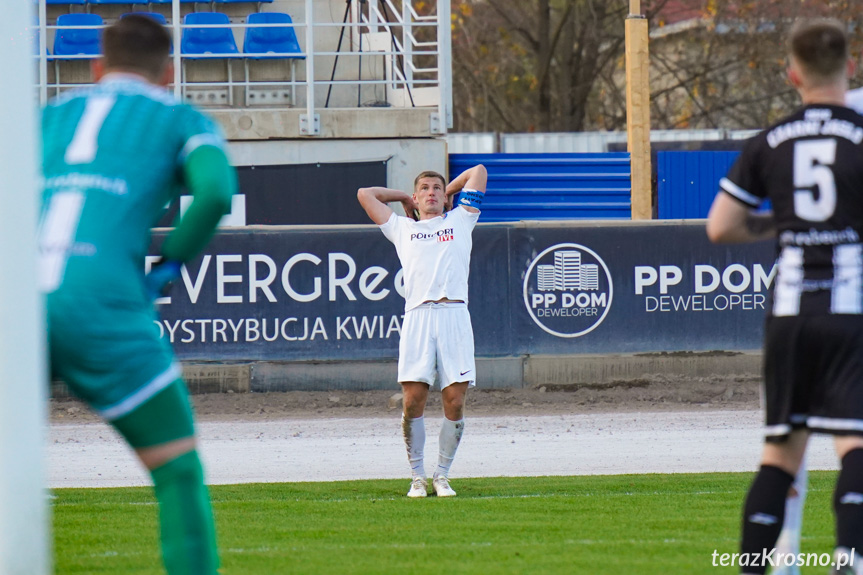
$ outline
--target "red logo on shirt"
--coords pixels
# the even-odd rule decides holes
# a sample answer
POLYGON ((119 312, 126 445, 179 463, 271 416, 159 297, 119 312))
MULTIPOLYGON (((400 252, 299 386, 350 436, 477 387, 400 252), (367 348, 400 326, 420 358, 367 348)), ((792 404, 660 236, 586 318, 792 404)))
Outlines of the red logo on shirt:
POLYGON ((450 241, 454 239, 454 235, 450 234, 448 235, 439 235, 437 239, 438 242, 445 242, 450 241))

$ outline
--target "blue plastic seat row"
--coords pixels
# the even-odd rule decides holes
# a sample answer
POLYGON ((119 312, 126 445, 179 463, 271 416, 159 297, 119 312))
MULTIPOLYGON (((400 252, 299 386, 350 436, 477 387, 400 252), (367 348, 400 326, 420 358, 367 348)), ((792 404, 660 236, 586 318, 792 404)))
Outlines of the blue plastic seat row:
MULTIPOLYGON (((190 58, 220 58, 241 57, 257 59, 276 58, 304 58, 294 29, 290 25, 293 19, 287 14, 274 12, 249 14, 246 24, 287 24, 279 27, 246 27, 242 54, 238 51, 228 16, 217 12, 189 13, 184 19, 184 25, 224 25, 224 28, 184 28, 181 47, 183 56, 190 58), (273 54, 296 54, 291 56, 277 56, 273 54)), ((73 27, 56 31, 53 54, 55 59, 71 56, 88 56, 95 57, 100 54, 100 38, 103 21, 98 14, 62 14, 57 21, 57 26, 68 26, 73 27)), ((166 24, 165 17, 157 13, 144 13, 162 23, 166 24)))
MULTIPOLYGON (((303 58, 302 53, 294 28, 290 26, 292 19, 288 14, 272 12, 250 14, 247 19, 247 24, 285 24, 289 26, 258 28, 248 26, 245 30, 242 57, 254 54, 253 58, 278 58, 274 53, 298 54, 284 57, 303 58)), ((218 57, 241 57, 231 27, 222 28, 185 28, 182 41, 182 52, 184 56, 192 55, 197 58, 218 57), (207 56, 214 53, 220 56, 207 56)), ((215 12, 189 13, 185 18, 184 25, 229 25, 229 19, 226 14, 215 12)))

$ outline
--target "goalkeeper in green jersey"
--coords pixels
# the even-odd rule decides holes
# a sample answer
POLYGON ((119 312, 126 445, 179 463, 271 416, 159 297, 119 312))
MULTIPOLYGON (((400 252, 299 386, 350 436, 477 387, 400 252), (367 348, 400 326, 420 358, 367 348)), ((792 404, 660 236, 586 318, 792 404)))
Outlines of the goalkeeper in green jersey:
POLYGON ((204 248, 222 216, 229 211, 237 177, 226 156, 224 139, 215 124, 191 107, 175 100, 164 88, 171 81, 170 36, 162 26, 146 16, 132 15, 103 30, 103 57, 92 65, 97 84, 92 88, 65 93, 48 104, 42 115, 43 185, 40 231, 40 284, 46 296, 51 370, 123 435, 151 474, 159 506, 163 560, 169 574, 214 574, 219 569, 214 520, 196 444, 194 424, 188 393, 169 344, 160 338, 153 301, 180 272, 180 266, 204 248), (144 260, 150 241, 150 229, 183 186, 194 198, 180 223, 162 244, 161 260, 147 276, 144 272, 144 260))

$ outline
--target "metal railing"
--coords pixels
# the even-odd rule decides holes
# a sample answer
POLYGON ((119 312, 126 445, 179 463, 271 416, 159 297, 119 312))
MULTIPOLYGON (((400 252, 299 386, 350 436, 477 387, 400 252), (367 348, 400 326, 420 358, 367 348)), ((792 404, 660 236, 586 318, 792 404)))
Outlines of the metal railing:
POLYGON ((379 0, 379 4, 369 1, 366 13, 362 13, 362 3, 357 11, 359 15, 356 19, 367 25, 370 33, 377 33, 380 26, 391 39, 394 50, 403 57, 399 77, 407 85, 408 95, 417 82, 415 75, 436 74, 439 91, 439 105, 438 118, 443 125, 440 131, 444 133, 453 126, 452 105, 451 56, 451 26, 450 19, 451 5, 450 0, 438 0, 436 15, 419 16, 410 0, 401 0, 401 10, 390 0, 379 0), (421 28, 433 26, 437 29, 435 41, 419 41, 414 32, 416 28, 421 28), (435 67, 418 67, 415 63, 415 59, 429 56, 437 56, 435 67), (401 42, 396 33, 396 28, 401 28, 401 42))
MULTIPOLYGON (((305 113, 300 116, 300 134, 318 135, 322 94, 319 89, 324 86, 329 93, 336 86, 357 87, 357 107, 361 107, 360 96, 364 86, 384 86, 387 104, 402 107, 435 107, 431 121, 431 132, 444 134, 452 125, 450 0, 438 0, 436 15, 418 15, 412 0, 379 0, 379 4, 350 2, 351 18, 342 22, 314 21, 314 0, 305 0, 305 14, 300 22, 264 24, 232 23, 223 25, 185 24, 181 15, 179 0, 173 0, 167 26, 172 35, 174 76, 171 88, 178 99, 186 98, 197 89, 226 89, 228 105, 233 105, 233 88, 242 89, 246 96, 243 106, 249 106, 249 91, 264 87, 275 90, 290 89, 290 103, 296 106, 296 90, 305 91, 305 113), (181 51, 184 29, 226 28, 235 29, 292 27, 300 39, 301 52, 237 53, 186 54, 181 51), (326 78, 316 77, 316 58, 339 57, 378 57, 384 60, 383 72, 368 78, 362 78, 361 66, 356 78, 335 79, 335 61, 331 73, 326 78), (223 59, 227 62, 227 81, 189 82, 186 73, 190 60, 223 59), (284 59, 291 61, 291 80, 251 80, 249 61, 265 59, 269 60, 284 59), (328 39, 317 41, 317 31, 340 27, 342 35, 349 30, 353 47, 335 49, 328 39), (244 60, 244 77, 242 81, 233 79, 231 62, 235 60, 244 60), (423 102, 417 102, 414 96, 418 90, 426 93, 423 102), (297 80, 295 70, 302 61, 303 78, 297 80)), ((60 68, 63 61, 94 59, 95 55, 54 55, 47 52, 49 32, 67 29, 101 28, 101 26, 68 26, 48 25, 47 0, 38 0, 38 52, 34 52, 34 59, 38 62, 39 96, 42 103, 61 90, 88 85, 80 83, 60 83, 60 68), (54 65, 54 82, 49 84, 49 63, 54 65)), ((324 105, 330 105, 328 96, 324 105)))

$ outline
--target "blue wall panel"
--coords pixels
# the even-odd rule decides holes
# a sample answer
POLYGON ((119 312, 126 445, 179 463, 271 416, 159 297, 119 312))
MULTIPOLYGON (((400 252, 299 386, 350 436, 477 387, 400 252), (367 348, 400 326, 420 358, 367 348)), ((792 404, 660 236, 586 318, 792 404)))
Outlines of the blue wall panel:
POLYGON ((657 152, 657 197, 658 219, 681 219, 706 218, 710 207, 718 189, 718 182, 726 173, 740 152, 698 151, 657 152))
POLYGON ((482 163, 489 172, 488 195, 484 201, 482 221, 492 222, 531 220, 586 219, 629 219, 631 215, 630 197, 631 193, 629 153, 604 153, 600 154, 450 154, 449 159, 449 175, 452 179, 471 166, 482 163))

